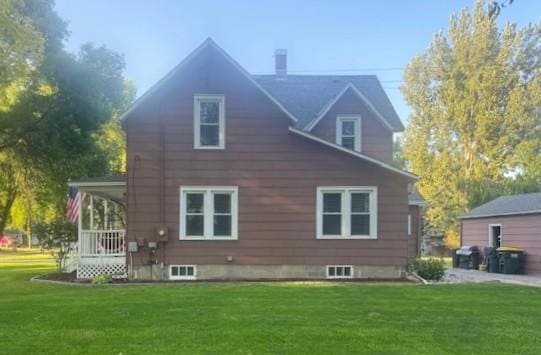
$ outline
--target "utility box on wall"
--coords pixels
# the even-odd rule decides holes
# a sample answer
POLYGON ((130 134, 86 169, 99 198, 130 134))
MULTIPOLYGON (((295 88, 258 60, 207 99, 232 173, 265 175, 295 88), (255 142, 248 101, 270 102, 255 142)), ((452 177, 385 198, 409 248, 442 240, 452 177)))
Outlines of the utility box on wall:
POLYGON ((130 241, 132 242, 128 242, 128 252, 138 252, 138 246, 137 242, 130 241))

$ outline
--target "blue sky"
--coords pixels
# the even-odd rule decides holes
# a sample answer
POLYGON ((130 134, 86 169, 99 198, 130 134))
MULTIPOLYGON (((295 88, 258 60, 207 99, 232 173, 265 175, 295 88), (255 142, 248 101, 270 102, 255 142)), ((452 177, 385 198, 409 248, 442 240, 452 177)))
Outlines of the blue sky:
MULTIPOLYGON (((211 37, 251 73, 273 73, 273 53, 276 48, 287 48, 289 72, 301 74, 377 74, 402 120, 406 123, 409 110, 398 89, 402 79, 402 70, 413 56, 427 48, 434 33, 447 27, 451 13, 472 5, 472 1, 457 0, 317 1, 295 1, 275 0, 271 1, 239 0, 232 1, 116 0, 57 0, 56 9, 61 17, 68 21, 71 36, 66 45, 68 50, 75 51, 85 42, 102 44, 125 55, 127 65, 126 76, 134 82, 140 95, 163 76, 206 38, 211 37)), ((509 21, 523 25, 541 20, 541 0, 516 0, 513 5, 503 10, 498 21, 502 23, 509 21)))

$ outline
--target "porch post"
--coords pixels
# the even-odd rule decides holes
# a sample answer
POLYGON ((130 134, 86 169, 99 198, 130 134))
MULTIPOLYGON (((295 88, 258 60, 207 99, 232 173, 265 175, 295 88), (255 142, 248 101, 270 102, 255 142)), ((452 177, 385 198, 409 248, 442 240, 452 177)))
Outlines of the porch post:
POLYGON ((113 214, 114 218, 112 228, 116 230, 117 229, 118 211, 118 206, 116 202, 114 202, 113 205, 113 214))
POLYGON ((81 232, 82 228, 82 224, 83 204, 84 201, 83 196, 83 192, 79 191, 78 198, 78 230, 77 237, 78 235, 77 244, 77 251, 76 258, 80 258, 80 253, 82 240, 81 238, 82 234, 81 232))
POLYGON ((108 201, 107 199, 103 199, 104 207, 104 229, 107 230, 111 228, 108 228, 108 201))

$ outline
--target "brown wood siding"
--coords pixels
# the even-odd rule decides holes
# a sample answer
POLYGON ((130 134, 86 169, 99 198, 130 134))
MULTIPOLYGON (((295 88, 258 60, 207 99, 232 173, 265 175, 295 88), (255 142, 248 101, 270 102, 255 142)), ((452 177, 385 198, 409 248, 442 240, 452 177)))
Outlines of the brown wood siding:
POLYGON ((408 239, 408 254, 411 259, 419 255, 420 247, 421 228, 422 228, 421 222, 420 207, 416 205, 409 205, 409 215, 411 215, 411 234, 408 239))
POLYGON ((501 224, 502 228, 502 244, 505 246, 512 246, 525 249, 527 253, 527 273, 541 274, 541 214, 507 216, 462 220, 461 231, 462 229, 461 241, 462 245, 476 245, 482 248, 489 245, 489 224, 501 224))
POLYGON ((393 134, 390 130, 386 128, 353 91, 349 90, 343 95, 313 129, 311 133, 332 143, 336 143, 336 119, 338 115, 345 114, 356 114, 361 116, 361 153, 368 155, 384 162, 392 163, 393 134))
MULTIPOLYGON (((163 201, 165 222, 169 232, 169 238, 164 251, 164 263, 226 264, 228 256, 232 256, 235 264, 352 264, 405 266, 407 262, 407 178, 288 132, 289 120, 273 103, 221 58, 209 49, 203 57, 185 67, 172 82, 154 94, 150 101, 136 111, 126 124, 128 159, 128 240, 146 239, 153 240, 161 224, 160 207, 163 201), (327 186, 378 186, 378 240, 316 240, 316 187, 327 186), (239 186, 238 241, 193 241, 179 240, 179 187, 194 185, 239 186), (193 97, 195 93, 225 94, 225 150, 193 150, 193 97), (162 175, 160 160, 160 123, 164 124, 164 197, 160 193, 160 179, 162 175)), ((148 262, 148 252, 134 253, 134 265, 148 262)))

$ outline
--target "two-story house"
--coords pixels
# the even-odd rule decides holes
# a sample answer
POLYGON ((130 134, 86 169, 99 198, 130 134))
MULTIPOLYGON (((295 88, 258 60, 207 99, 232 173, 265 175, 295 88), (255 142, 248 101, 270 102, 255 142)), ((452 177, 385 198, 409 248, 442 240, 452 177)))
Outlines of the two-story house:
POLYGON ((78 276, 86 279, 100 272, 125 273, 131 278, 150 280, 383 278, 394 279, 403 277, 408 258, 416 253, 419 224, 418 209, 408 204, 408 188, 418 177, 392 166, 392 134, 403 130, 403 126, 376 76, 287 75, 287 53, 280 49, 275 56, 276 75, 251 75, 209 38, 146 93, 140 97, 122 118, 127 137, 127 176, 70 183, 87 194, 81 197, 78 276), (124 207, 126 211, 126 222, 120 212, 124 207))

